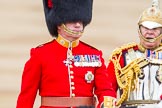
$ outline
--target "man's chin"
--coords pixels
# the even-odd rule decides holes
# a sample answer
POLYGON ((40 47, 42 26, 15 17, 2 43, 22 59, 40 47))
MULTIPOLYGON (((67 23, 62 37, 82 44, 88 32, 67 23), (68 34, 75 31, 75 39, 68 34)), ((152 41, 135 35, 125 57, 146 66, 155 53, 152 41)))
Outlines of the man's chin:
POLYGON ((146 49, 154 49, 158 46, 154 45, 148 45, 147 44, 146 49))
POLYGON ((72 37, 77 39, 81 37, 81 35, 75 35, 75 33, 72 37))

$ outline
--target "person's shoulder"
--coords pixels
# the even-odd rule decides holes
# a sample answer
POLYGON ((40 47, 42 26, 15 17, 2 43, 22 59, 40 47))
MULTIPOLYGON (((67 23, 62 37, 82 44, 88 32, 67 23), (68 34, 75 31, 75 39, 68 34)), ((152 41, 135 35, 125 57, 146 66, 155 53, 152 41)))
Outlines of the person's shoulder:
POLYGON ((93 50, 96 51, 100 51, 100 50, 92 45, 89 44, 82 41, 80 41, 80 42, 85 49, 93 50))
POLYGON ((113 56, 114 55, 118 55, 124 52, 126 52, 131 49, 136 50, 138 49, 138 44, 133 42, 131 43, 125 44, 121 46, 116 48, 116 49, 113 50, 112 55, 113 56))
POLYGON ((155 51, 160 52, 162 51, 162 42, 160 45, 155 51))
POLYGON ((49 47, 52 46, 52 45, 55 40, 51 40, 47 42, 46 42, 35 47, 31 48, 31 52, 30 50, 31 54, 36 53, 45 52, 46 49, 47 51, 49 47))
POLYGON ((35 47, 35 49, 41 49, 52 45, 55 40, 51 40, 47 42, 46 42, 35 47))

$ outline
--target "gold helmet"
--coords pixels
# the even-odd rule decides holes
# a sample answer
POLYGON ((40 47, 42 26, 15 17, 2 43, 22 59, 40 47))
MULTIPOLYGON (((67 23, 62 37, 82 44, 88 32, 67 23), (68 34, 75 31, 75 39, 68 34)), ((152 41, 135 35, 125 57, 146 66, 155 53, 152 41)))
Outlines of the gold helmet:
POLYGON ((145 27, 146 27, 150 29, 161 27, 162 27, 162 12, 160 11, 159 4, 159 0, 153 0, 152 2, 152 6, 149 8, 145 10, 144 11, 140 17, 138 24, 139 26, 142 25, 145 27))

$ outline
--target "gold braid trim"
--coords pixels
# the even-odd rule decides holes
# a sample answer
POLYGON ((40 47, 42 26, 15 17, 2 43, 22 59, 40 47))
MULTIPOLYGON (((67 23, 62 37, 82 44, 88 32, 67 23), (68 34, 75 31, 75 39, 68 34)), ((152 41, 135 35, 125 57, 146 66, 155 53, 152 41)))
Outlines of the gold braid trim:
POLYGON ((134 90, 136 87, 137 78, 141 71, 139 66, 138 63, 142 60, 140 59, 136 59, 129 64, 123 68, 122 69, 120 65, 119 67, 119 62, 115 61, 117 60, 112 60, 113 64, 114 62, 115 69, 115 73, 119 87, 123 90, 123 94, 122 94, 120 99, 118 101, 116 105, 118 106, 124 101, 128 99, 130 92, 134 90))
POLYGON ((122 51, 125 50, 132 48, 138 45, 135 43, 131 43, 126 45, 120 47, 120 48, 114 50, 112 56, 111 54, 111 58, 109 60, 113 62, 115 71, 115 75, 116 75, 117 82, 120 88, 121 89, 123 90, 123 94, 122 94, 120 99, 117 101, 116 105, 118 106, 124 102, 124 101, 128 99, 130 92, 131 91, 133 91, 136 87, 135 83, 136 85, 138 75, 140 72, 141 71, 139 66, 138 63, 143 59, 136 59, 131 62, 131 63, 126 66, 122 68, 121 67, 120 63, 120 59, 122 55, 122 51))
MULTIPOLYGON (((133 42, 134 43, 129 43, 120 47, 115 49, 111 55, 109 59, 110 60, 115 56, 122 54, 122 51, 125 50, 132 48, 136 46, 137 46, 137 44, 133 42)), ((120 59, 119 56, 118 58, 120 59)))
MULTIPOLYGON (((146 49, 143 45, 139 44, 138 47, 140 51, 144 53, 146 49)), ((162 50, 162 43, 159 44, 161 45, 154 47, 156 48, 150 49, 153 50, 158 51, 159 49, 162 50)))

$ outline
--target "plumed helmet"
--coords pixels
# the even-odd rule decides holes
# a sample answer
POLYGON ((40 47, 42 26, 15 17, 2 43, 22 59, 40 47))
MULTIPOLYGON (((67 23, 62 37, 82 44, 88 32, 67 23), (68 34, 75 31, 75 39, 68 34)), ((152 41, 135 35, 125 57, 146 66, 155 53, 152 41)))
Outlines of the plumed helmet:
POLYGON ((43 0, 43 3, 45 15, 46 23, 49 31, 52 36, 57 37, 58 33, 57 32, 57 26, 64 23, 69 22, 82 21, 84 26, 85 26, 90 23, 92 18, 92 14, 93 0, 43 0))
POLYGON ((152 2, 152 6, 149 8, 145 10, 144 11, 140 17, 138 24, 139 26, 142 25, 145 27, 149 28, 150 29, 157 28, 158 27, 162 27, 162 12, 160 10, 159 5, 159 1, 157 0, 153 0, 152 2))

